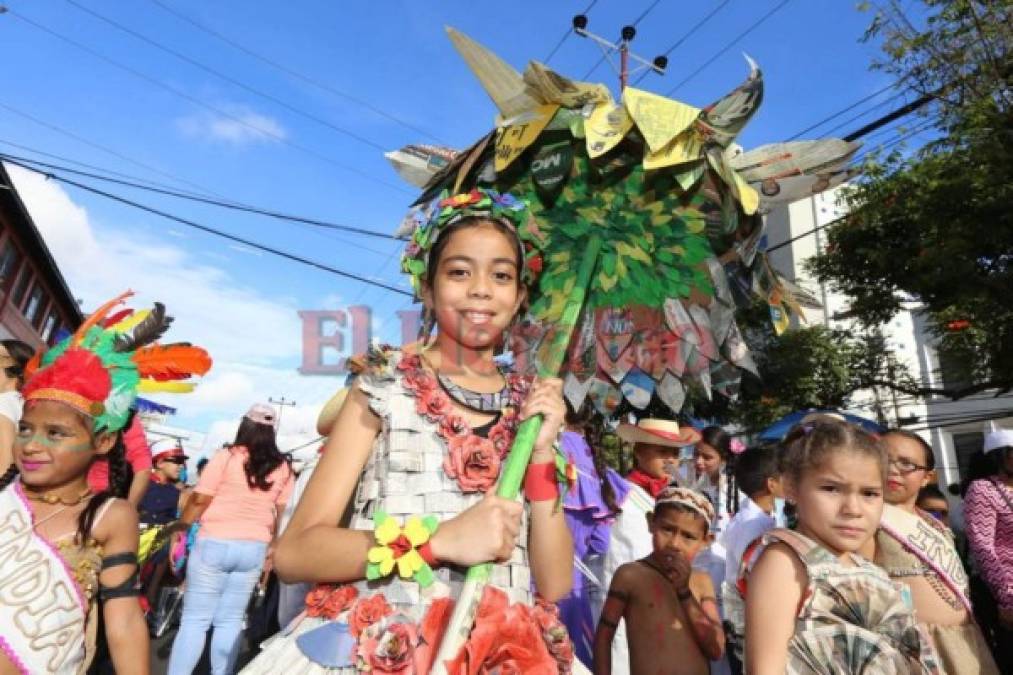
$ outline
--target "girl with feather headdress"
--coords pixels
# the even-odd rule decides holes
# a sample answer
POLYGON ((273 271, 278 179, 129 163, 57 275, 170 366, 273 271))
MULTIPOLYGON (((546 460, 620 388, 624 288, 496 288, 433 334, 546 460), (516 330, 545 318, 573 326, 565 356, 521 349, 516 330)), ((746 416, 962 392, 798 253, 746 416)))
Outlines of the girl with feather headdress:
POLYGON ((37 354, 26 368, 25 407, 13 447, 14 466, 3 476, 0 505, 0 673, 50 673, 61 675, 85 672, 94 654, 97 621, 96 606, 100 598, 112 659, 117 673, 147 673, 149 660, 147 631, 138 600, 137 563, 138 515, 125 500, 122 431, 132 418, 132 405, 140 388, 186 390, 190 375, 204 375, 212 363, 205 350, 187 344, 155 345, 172 320, 158 307, 137 317, 130 312, 109 313, 132 294, 128 292, 100 307, 73 335, 43 354, 37 354), (95 494, 86 480, 91 465, 98 456, 109 456, 110 486, 95 494))

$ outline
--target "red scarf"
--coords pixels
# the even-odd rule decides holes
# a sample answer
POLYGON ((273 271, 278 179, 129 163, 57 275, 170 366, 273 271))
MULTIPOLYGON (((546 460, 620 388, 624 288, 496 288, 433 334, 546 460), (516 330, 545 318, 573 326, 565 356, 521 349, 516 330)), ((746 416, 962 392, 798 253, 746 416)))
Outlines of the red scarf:
POLYGON ((637 485, 643 488, 653 499, 663 489, 669 485, 671 479, 667 476, 656 478, 647 474, 636 468, 628 474, 627 479, 637 485))

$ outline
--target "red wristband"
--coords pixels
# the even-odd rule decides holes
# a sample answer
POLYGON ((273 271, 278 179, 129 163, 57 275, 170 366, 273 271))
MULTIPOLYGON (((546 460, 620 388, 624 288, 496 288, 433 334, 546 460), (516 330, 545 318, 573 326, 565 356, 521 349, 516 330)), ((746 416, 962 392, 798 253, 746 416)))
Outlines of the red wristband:
POLYGON ((417 548, 417 552, 422 558, 432 569, 439 565, 439 562, 433 553, 431 549, 430 541, 427 541, 417 548))
POLYGON ((554 462, 544 462, 546 463, 530 464, 526 472, 524 484, 524 492, 527 499, 533 502, 556 500, 559 496, 559 486, 556 480, 556 466, 554 462))

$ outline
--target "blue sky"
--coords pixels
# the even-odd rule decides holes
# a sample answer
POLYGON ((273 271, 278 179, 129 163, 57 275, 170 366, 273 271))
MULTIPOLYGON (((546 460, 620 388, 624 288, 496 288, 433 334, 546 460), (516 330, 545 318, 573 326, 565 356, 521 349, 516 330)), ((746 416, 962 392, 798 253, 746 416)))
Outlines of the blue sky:
MULTIPOLYGON (((587 2, 299 2, 164 0, 3 0, 11 12, 0 16, 0 39, 6 58, 0 73, 0 152, 41 157, 10 142, 160 183, 320 219, 391 233, 413 197, 413 188, 401 183, 376 146, 389 150, 417 140, 465 147, 491 127, 495 110, 445 37, 443 26, 452 25, 491 48, 520 70, 529 59, 543 61, 587 2), (81 9, 78 4, 247 86, 238 86, 120 30, 81 9), (299 75, 284 73, 194 27, 159 5, 166 6, 299 75), (137 73, 133 74, 42 30, 31 21, 137 73)), ((369 304, 382 338, 397 339, 395 311, 407 307, 410 299, 241 247, 78 190, 15 171, 16 181, 75 292, 87 310, 122 288, 135 288, 141 302, 161 298, 178 317, 174 337, 209 345, 217 365, 197 395, 166 400, 180 409, 176 425, 211 431, 213 440, 225 437, 251 401, 283 395, 300 403, 284 430, 291 444, 310 435, 317 408, 340 384, 331 378, 298 376, 300 323, 295 311, 369 304)), ((867 70, 877 46, 859 43, 870 16, 857 11, 852 0, 792 0, 672 95, 691 104, 704 105, 736 86, 747 74, 743 51, 759 62, 767 81, 764 105, 738 140, 747 148, 784 139, 889 83, 889 77, 867 70)), ((395 242, 327 231, 108 186, 110 190, 179 215, 364 276, 400 285, 395 242)), ((649 58, 665 50, 720 1, 598 0, 589 12, 590 30, 609 36, 651 7, 639 27, 633 50, 649 58)), ((668 75, 649 75, 638 86, 664 94, 782 0, 732 0, 671 54, 668 75)), ((570 35, 548 64, 562 74, 581 79, 601 55, 590 41, 570 35)), ((589 77, 616 87, 616 77, 605 63, 589 77)))

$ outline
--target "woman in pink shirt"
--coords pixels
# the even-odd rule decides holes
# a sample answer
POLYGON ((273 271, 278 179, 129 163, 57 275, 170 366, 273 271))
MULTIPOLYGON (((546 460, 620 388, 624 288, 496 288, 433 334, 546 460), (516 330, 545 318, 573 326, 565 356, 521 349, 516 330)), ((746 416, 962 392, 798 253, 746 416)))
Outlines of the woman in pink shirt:
POLYGON ((1013 673, 1013 430, 994 429, 985 436, 984 450, 987 456, 994 458, 997 471, 992 477, 972 481, 965 497, 965 515, 967 539, 980 574, 987 584, 997 607, 997 620, 991 631, 994 655, 1001 672, 1013 673))
POLYGON ((293 473, 275 441, 276 413, 270 405, 256 403, 243 418, 234 443, 216 454, 208 463, 183 514, 181 525, 187 527, 199 517, 200 531, 188 563, 182 620, 171 654, 168 669, 169 675, 190 675, 202 655, 207 629, 214 624, 211 648, 211 667, 214 675, 233 673, 246 608, 263 568, 276 528, 277 520, 291 494, 294 482, 293 473))

